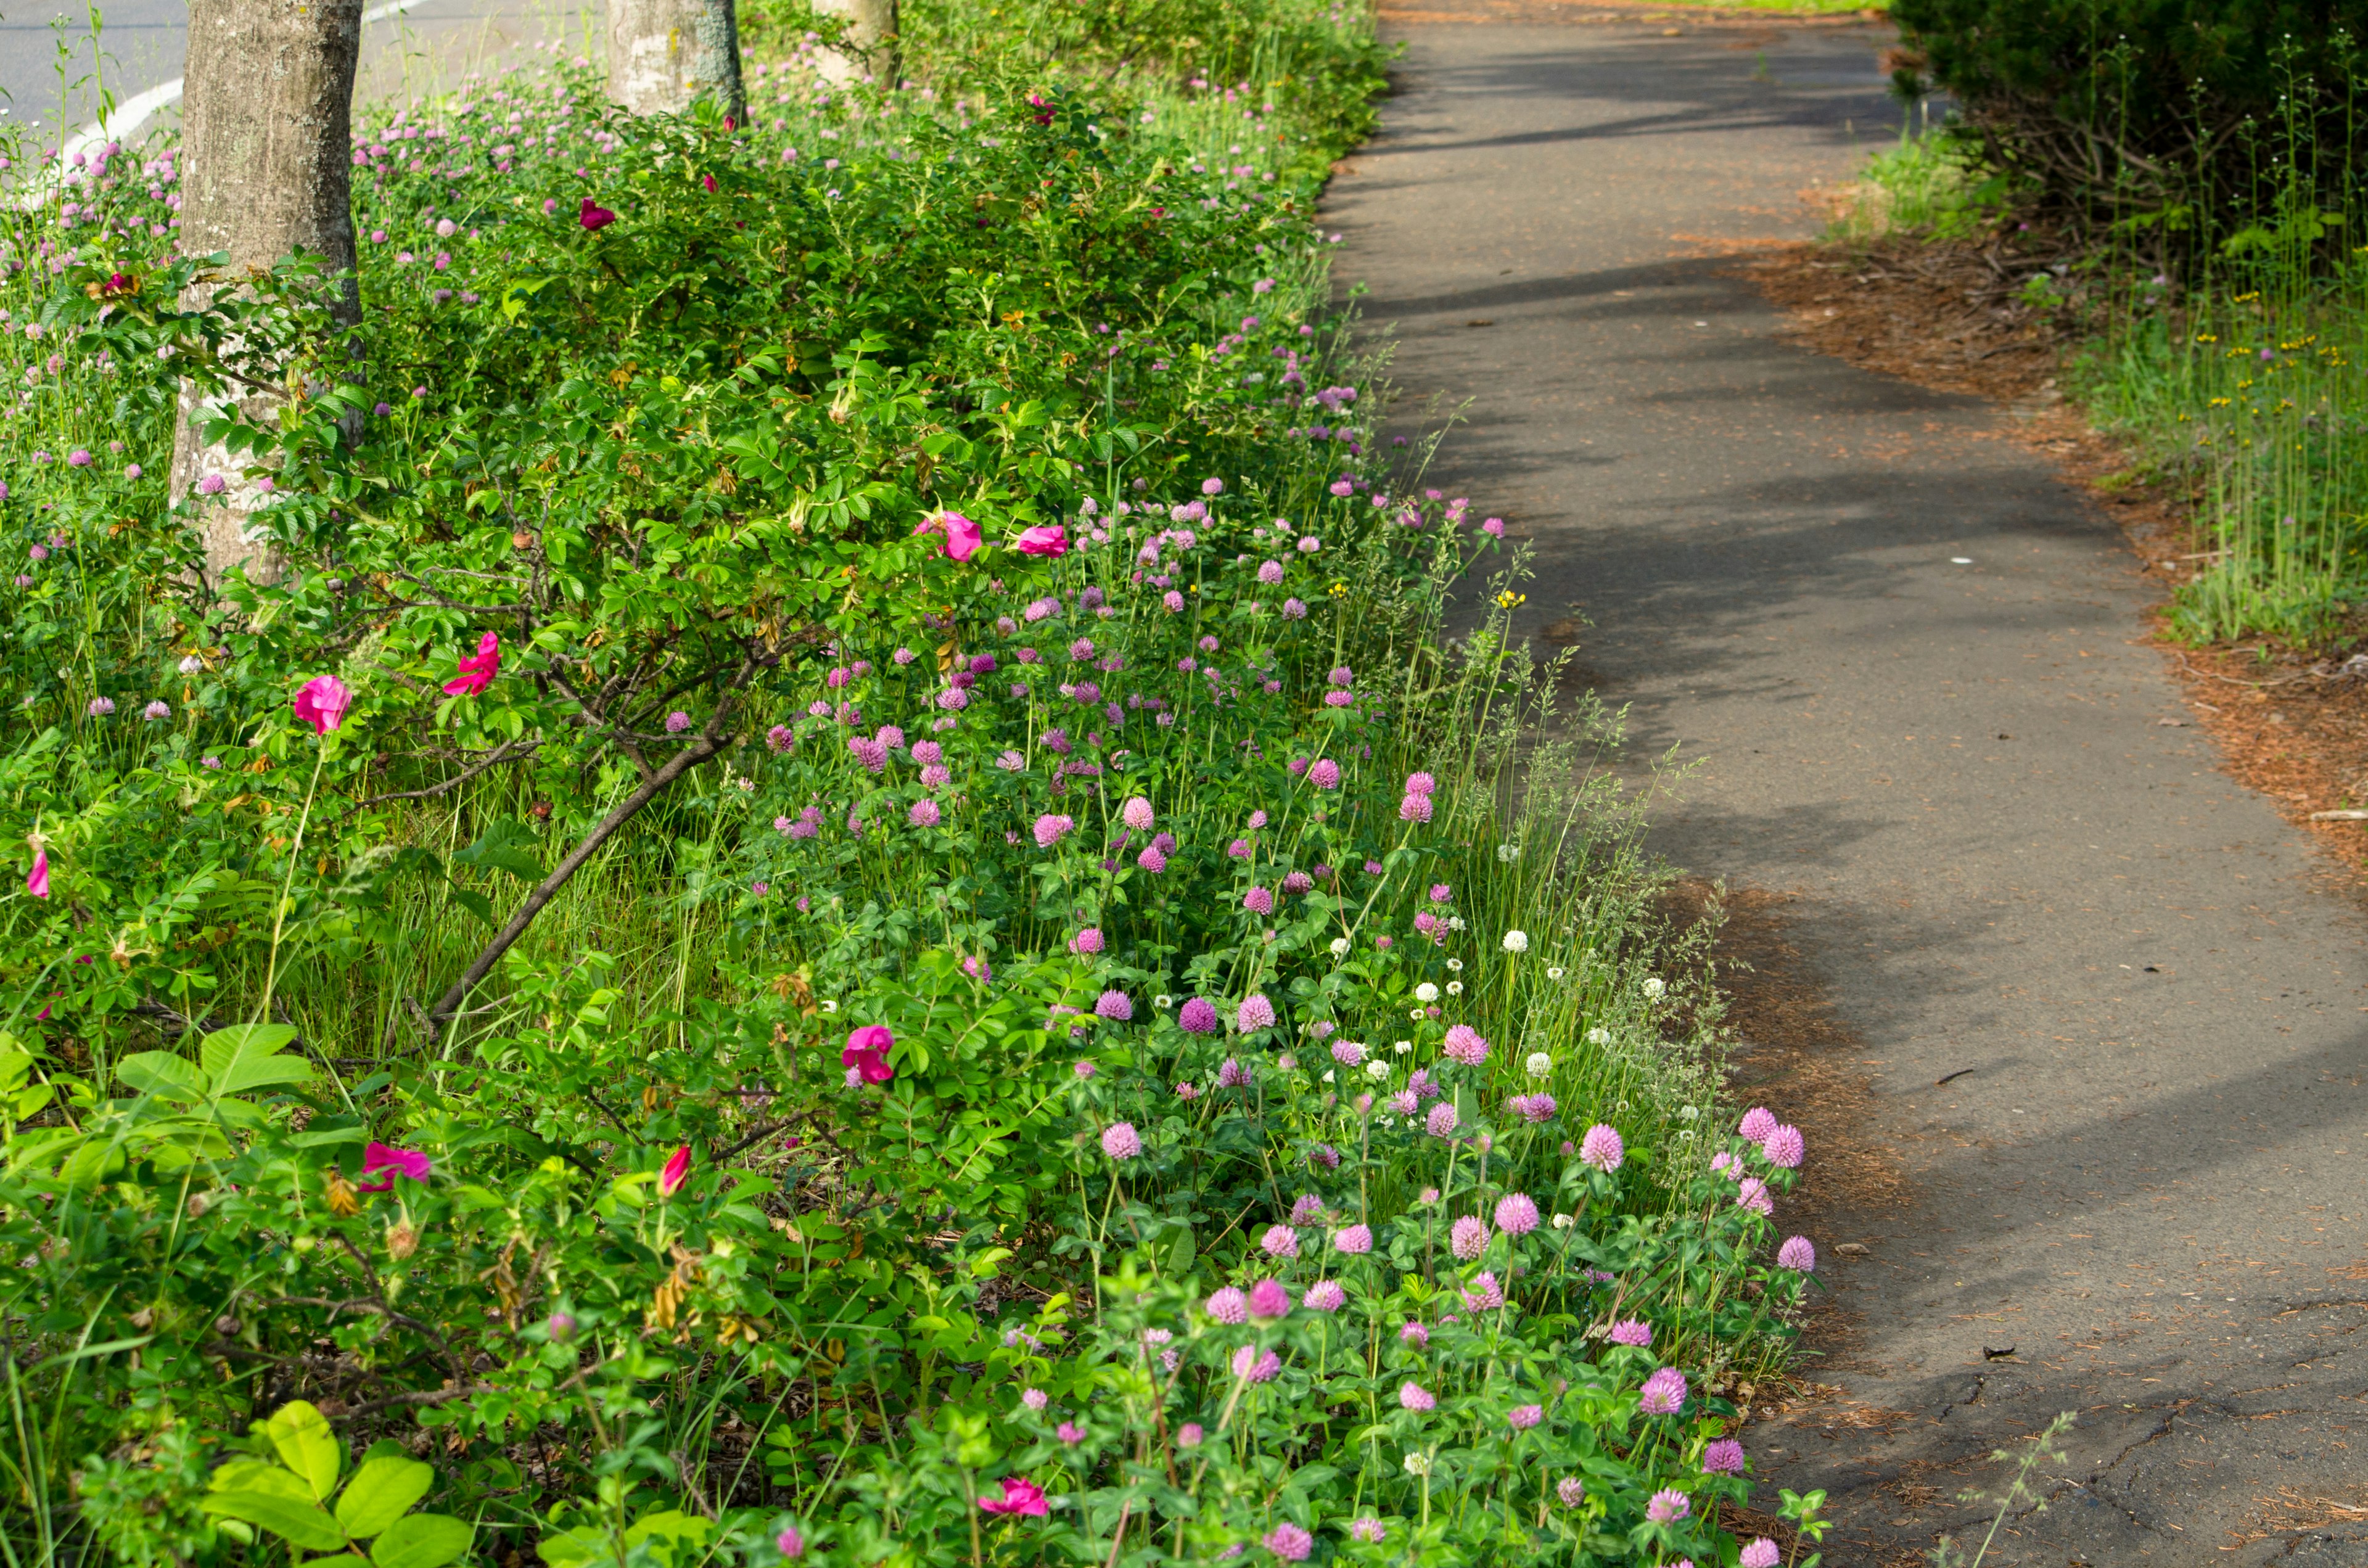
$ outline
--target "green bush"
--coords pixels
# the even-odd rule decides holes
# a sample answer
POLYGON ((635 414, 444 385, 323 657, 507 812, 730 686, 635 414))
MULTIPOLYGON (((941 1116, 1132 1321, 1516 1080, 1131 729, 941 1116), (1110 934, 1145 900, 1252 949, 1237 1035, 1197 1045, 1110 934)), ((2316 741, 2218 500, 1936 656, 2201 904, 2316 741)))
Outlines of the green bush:
MULTIPOLYGON (((619 116, 578 71, 479 83, 465 99, 360 123, 360 371, 302 262, 211 293, 166 255, 172 145, 111 153, 6 231, 5 541, 0 823, 24 849, 0 907, 0 1304, 16 1399, 0 1452, 0 1545, 20 1561, 400 1562, 917 1563, 1276 1557, 1733 1557, 1715 1511, 1743 1492, 1735 1404, 1779 1358, 1812 1261, 1801 1241, 1769 1257, 1798 1135, 1721 1133, 1699 949, 1661 940, 1632 817, 1568 740, 1539 742, 1557 683, 1507 636, 1521 562, 1496 565, 1502 525, 1419 483, 1419 450, 1383 443, 1376 381, 1330 312, 1315 183, 1379 79, 1370 18, 1307 0, 1208 9, 1254 44, 1242 75, 1042 58, 1058 7, 928 12, 913 85, 827 91, 791 56, 749 69, 754 126, 619 116), (176 385, 237 374, 289 388, 266 419, 223 416, 276 560, 212 591, 159 486, 176 385), (1451 585, 1492 570, 1493 614, 1452 645, 1436 634, 1451 585)), ((1564 733, 1611 744, 1591 705, 1564 733)))
POLYGON ((2032 186, 2055 218, 2088 229, 2120 224, 2179 253, 2248 228, 2294 222, 2294 203, 2339 205, 2355 178, 2363 128, 2359 44, 2368 26, 2368 6, 2353 0, 1897 0, 1893 10, 1914 53, 1897 71, 1902 88, 1918 93, 1935 84, 1957 98, 1964 123, 1982 139, 1991 163, 2032 186))

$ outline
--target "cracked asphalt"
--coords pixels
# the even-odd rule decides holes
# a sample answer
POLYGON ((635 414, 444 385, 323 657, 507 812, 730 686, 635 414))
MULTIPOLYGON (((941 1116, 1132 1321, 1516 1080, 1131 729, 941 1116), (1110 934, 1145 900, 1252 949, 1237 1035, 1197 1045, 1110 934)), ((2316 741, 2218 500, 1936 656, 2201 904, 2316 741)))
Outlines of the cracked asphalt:
POLYGON ((1396 335, 1401 429, 1461 406, 1431 482, 1505 518, 1538 552, 1523 631, 1580 616, 1579 676, 1626 711, 1636 766, 1671 751, 1692 769, 1653 830, 1659 851, 1691 872, 1791 895, 1789 937, 1829 997, 1873 1095, 1867 1121, 1840 1128, 1765 1089, 1818 1142, 1845 1137, 1888 1151, 1907 1177, 1904 1207, 1806 1209, 1825 1262, 1809 1377, 1834 1389, 1746 1432, 1764 1500, 1781 1485, 1832 1494, 1832 1564, 1897 1562, 1988 1517, 1958 1495, 2005 1479, 1989 1460, 2069 1409, 2078 1422, 2033 1481, 2050 1506, 2009 1517, 1991 1563, 2368 1563, 2367 1008, 2360 914, 2265 802, 2225 778, 2145 633, 2151 596, 2119 533, 2012 437, 2013 412, 1862 372, 1785 342, 1777 315, 1720 255, 1815 233, 1803 190, 1848 179, 1897 129, 1869 27, 1474 21, 1443 8, 1394 24, 1407 47, 1381 135, 1347 164, 1327 199, 1342 283, 1366 282, 1368 322, 1396 335))

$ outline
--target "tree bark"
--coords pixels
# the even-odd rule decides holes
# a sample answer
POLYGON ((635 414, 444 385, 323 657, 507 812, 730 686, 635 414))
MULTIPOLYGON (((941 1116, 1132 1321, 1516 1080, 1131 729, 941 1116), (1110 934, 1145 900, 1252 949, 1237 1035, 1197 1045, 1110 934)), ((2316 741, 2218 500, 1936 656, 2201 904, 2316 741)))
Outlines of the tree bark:
POLYGON ((607 0, 608 96, 634 115, 681 114, 702 97, 712 99, 731 117, 746 118, 734 0, 607 0))
MULTIPOLYGON (((333 314, 350 326, 359 321, 359 296, 350 276, 357 261, 350 199, 350 107, 359 51, 362 0, 190 0, 185 76, 179 249, 187 256, 227 253, 233 276, 302 251, 320 256, 332 272, 348 275, 332 303, 333 314)), ((176 501, 195 491, 206 496, 199 523, 211 583, 241 564, 259 575, 271 568, 247 525, 262 496, 229 450, 202 439, 201 422, 218 410, 184 381, 172 473, 172 494, 176 501), (218 477, 220 489, 209 496, 201 483, 218 477)), ((268 394, 249 393, 240 399, 257 414, 268 394)), ((211 289, 199 289, 183 304, 193 308, 211 289)))
POLYGON ((868 78, 893 87, 902 64, 898 31, 898 0, 813 0, 817 14, 846 17, 848 20, 845 49, 823 51, 817 60, 817 69, 825 81, 840 85, 868 78))

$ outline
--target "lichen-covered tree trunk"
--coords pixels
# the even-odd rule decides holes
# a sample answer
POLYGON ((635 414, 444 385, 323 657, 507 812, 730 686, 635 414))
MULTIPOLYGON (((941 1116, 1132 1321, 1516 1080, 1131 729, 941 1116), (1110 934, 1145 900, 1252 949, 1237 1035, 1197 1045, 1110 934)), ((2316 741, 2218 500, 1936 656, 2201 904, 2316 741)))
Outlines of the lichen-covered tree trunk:
MULTIPOLYGON (((350 199, 350 106, 359 44, 362 0, 190 0, 185 74, 179 248, 187 256, 227 253, 231 277, 302 251, 320 256, 331 270, 349 275, 332 307, 341 321, 359 322, 359 300, 349 278, 356 260, 350 199)), ((198 493, 205 507, 199 522, 211 584, 236 565, 262 571, 247 522, 261 495, 230 452, 203 439, 199 426, 211 411, 189 383, 183 384, 172 478, 175 499, 198 493)))
POLYGON ((814 0, 814 8, 818 14, 847 17, 846 49, 824 51, 818 62, 824 79, 839 84, 870 78, 884 85, 894 85, 900 69, 897 0, 814 0))
POLYGON ((711 98, 734 118, 746 117, 734 0, 607 0, 607 58, 609 97, 635 115, 686 112, 700 97, 711 98))

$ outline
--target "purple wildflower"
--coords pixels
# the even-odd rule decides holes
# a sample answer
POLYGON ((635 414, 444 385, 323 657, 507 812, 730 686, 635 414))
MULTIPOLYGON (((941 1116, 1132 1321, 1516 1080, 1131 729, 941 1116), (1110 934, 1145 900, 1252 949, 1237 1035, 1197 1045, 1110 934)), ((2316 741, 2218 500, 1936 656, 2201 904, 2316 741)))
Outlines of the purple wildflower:
POLYGON ((1599 1123, 1589 1128, 1581 1143, 1579 1157, 1582 1162, 1608 1174, 1617 1170, 1624 1160, 1624 1146, 1617 1131, 1609 1125, 1599 1123))
POLYGON ((1540 1222, 1540 1214, 1535 1201, 1527 1195, 1517 1192, 1508 1195, 1499 1200, 1495 1209, 1494 1217, 1496 1227, 1508 1235, 1518 1237, 1534 1231, 1540 1222))
POLYGON ((1640 1392, 1640 1409, 1647 1415, 1677 1415, 1687 1398, 1687 1383, 1682 1372, 1673 1367, 1661 1367, 1646 1379, 1640 1392))
POLYGON ((1489 1229, 1486 1221, 1477 1216, 1467 1215, 1456 1220, 1451 1229, 1451 1251, 1456 1258, 1465 1261, 1476 1260, 1485 1251, 1489 1239, 1489 1229))

